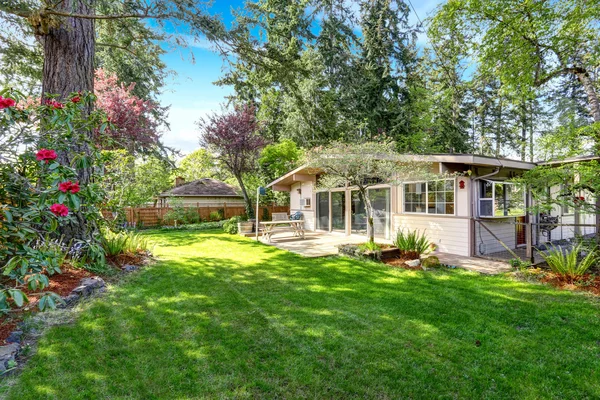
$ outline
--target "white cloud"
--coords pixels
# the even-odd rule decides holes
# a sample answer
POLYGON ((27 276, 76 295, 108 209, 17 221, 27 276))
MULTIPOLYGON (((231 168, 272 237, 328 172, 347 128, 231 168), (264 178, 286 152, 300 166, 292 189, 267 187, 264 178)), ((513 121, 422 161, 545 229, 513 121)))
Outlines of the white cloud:
POLYGON ((209 114, 213 111, 218 110, 218 103, 214 104, 214 107, 206 107, 210 102, 197 102, 198 105, 204 103, 204 107, 192 108, 188 108, 174 107, 170 109, 168 121, 171 129, 163 135, 162 140, 165 145, 180 150, 183 154, 188 154, 199 148, 199 138, 200 134, 195 123, 201 118, 209 114))

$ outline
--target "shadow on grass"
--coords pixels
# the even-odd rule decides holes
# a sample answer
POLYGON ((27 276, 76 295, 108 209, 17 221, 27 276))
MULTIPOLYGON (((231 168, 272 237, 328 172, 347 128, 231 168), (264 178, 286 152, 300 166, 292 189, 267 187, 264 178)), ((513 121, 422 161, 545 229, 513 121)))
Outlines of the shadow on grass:
POLYGON ((598 397, 600 362, 598 301, 538 285, 532 285, 460 271, 420 272, 391 269, 379 264, 340 258, 309 259, 239 237, 210 232, 174 232, 149 234, 159 245, 157 250, 163 262, 139 275, 90 306, 75 325, 53 328, 40 344, 40 349, 11 392, 12 398, 108 398, 123 397, 146 398, 232 397, 249 398, 346 398, 350 397, 417 398, 447 397, 482 398, 598 397))

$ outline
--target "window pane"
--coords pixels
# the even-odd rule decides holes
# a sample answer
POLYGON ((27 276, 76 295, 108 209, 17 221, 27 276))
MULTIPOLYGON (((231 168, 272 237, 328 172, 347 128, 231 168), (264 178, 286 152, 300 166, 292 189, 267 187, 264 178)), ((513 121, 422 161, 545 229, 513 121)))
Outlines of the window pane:
POLYGON ((487 198, 491 199, 493 195, 492 192, 493 188, 493 184, 492 182, 483 180, 482 182, 481 180, 481 192, 480 194, 481 198, 487 198))
POLYGON ((426 191, 427 185, 424 183, 410 183, 408 184, 404 184, 404 212, 411 212, 422 213, 426 212, 426 191))

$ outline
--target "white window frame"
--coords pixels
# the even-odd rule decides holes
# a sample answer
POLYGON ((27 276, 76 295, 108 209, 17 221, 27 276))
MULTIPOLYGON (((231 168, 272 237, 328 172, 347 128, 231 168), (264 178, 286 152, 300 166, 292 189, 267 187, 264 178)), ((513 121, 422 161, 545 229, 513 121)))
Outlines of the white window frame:
POLYGON ((412 181, 402 182, 402 214, 419 215, 444 216, 456 216, 457 210, 456 204, 457 196, 457 191, 456 178, 442 178, 444 179, 439 179, 416 181, 412 181), (453 181, 453 205, 454 213, 448 214, 429 213, 429 202, 428 198, 429 190, 428 182, 437 182, 440 181, 453 181), (404 185, 414 183, 425 183, 425 212, 418 212, 406 211, 406 191, 404 185))
POLYGON ((526 191, 524 191, 523 196, 524 211, 523 214, 515 215, 496 215, 497 208, 495 200, 496 196, 496 191, 495 189, 497 184, 506 185, 520 185, 517 183, 502 181, 498 181, 485 179, 480 182, 488 182, 492 184, 492 197, 483 197, 483 193, 481 191, 481 185, 478 185, 477 190, 478 199, 477 204, 478 209, 477 209, 479 217, 488 219, 495 218, 514 218, 528 215, 525 207, 526 201, 526 191), (481 212, 482 207, 481 206, 482 201, 491 201, 492 205, 492 215, 482 215, 481 212))

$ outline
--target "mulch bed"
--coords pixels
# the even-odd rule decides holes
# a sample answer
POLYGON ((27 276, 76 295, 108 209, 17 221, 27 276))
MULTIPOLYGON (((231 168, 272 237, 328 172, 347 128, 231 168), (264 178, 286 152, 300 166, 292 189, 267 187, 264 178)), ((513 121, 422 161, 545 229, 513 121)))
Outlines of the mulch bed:
POLYGON ((549 272, 549 273, 544 274, 540 281, 544 283, 550 284, 555 287, 560 289, 569 290, 584 291, 589 292, 595 295, 600 295, 600 276, 589 274, 584 275, 579 279, 574 282, 571 282, 565 278, 549 272))
MULTIPOLYGON (((51 291, 61 296, 67 296, 75 288, 80 284, 81 279, 93 276, 93 274, 83 269, 73 267, 67 264, 62 266, 62 273, 49 276, 50 284, 44 291, 51 291)), ((37 304, 39 293, 33 293, 28 289, 23 289, 29 299, 29 303, 26 303, 22 309, 16 309, 12 311, 8 315, 0 317, 0 345, 6 344, 6 340, 11 333, 16 330, 19 323, 24 319, 25 315, 35 309, 37 304)))
POLYGON ((405 263, 408 261, 414 260, 410 258, 399 257, 397 258, 393 258, 386 260, 382 261, 387 265, 391 267, 398 268, 400 268, 410 270, 422 270, 421 266, 413 267, 410 266, 405 263))

